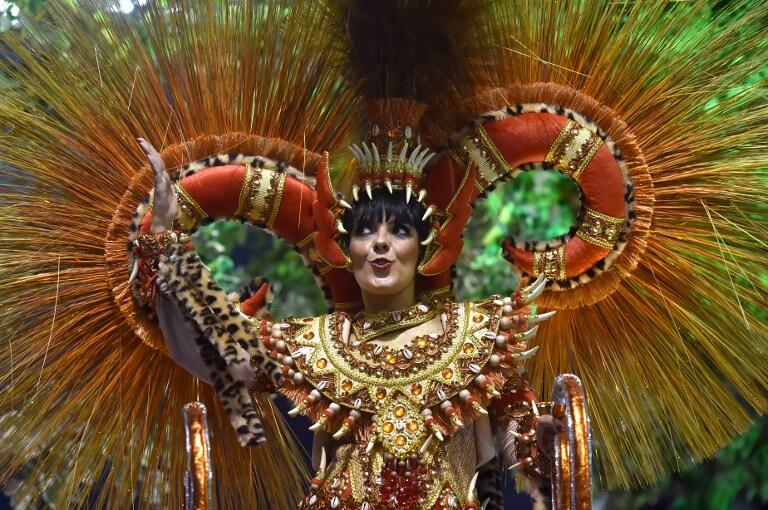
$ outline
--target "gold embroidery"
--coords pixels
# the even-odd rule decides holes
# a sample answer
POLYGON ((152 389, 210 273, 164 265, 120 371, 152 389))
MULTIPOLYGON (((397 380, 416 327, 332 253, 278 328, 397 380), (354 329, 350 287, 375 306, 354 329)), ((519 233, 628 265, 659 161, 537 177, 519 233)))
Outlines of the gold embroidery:
POLYGON ((275 185, 277 189, 276 189, 272 206, 272 211, 266 226, 272 228, 274 224, 276 218, 282 201, 283 194, 285 186, 286 178, 285 174, 279 173, 275 173, 276 179, 275 185))
POLYGON ((439 313, 440 309, 436 303, 419 303, 407 309, 368 315, 364 315, 360 318, 353 321, 352 326, 354 332, 357 340, 363 342, 386 333, 421 324, 433 318, 439 313))
POLYGON ((574 121, 569 120, 552 145, 544 161, 552 164, 559 170, 577 180, 604 142, 599 136, 574 121))
POLYGON ((587 242, 605 248, 610 249, 616 244, 625 218, 609 216, 585 207, 584 218, 576 235, 587 242))
POLYGON ((562 280, 566 280, 566 272, 564 250, 565 246, 561 245, 560 247, 542 252, 534 252, 533 257, 533 276, 537 278, 540 274, 544 274, 548 279, 562 280))
POLYGON ((423 418, 418 407, 400 395, 396 395, 382 411, 374 416, 374 422, 376 426, 375 432, 385 451, 399 459, 404 459, 410 456, 417 454, 425 439, 428 434, 423 418))
POLYGON ((261 168, 263 169, 254 169, 249 176, 246 169, 247 183, 244 177, 243 189, 240 196, 244 198, 238 209, 239 215, 255 224, 268 225, 268 221, 274 221, 275 212, 279 206, 277 194, 284 181, 285 176, 272 170, 261 168))
POLYGON ((254 172, 251 164, 246 164, 238 200, 238 207, 234 215, 239 217, 245 215, 248 195, 254 176, 254 172))
POLYGON ((495 297, 478 303, 450 303, 444 308, 448 321, 444 343, 440 344, 436 338, 430 338, 433 347, 439 345, 433 359, 422 366, 386 378, 383 371, 370 370, 366 365, 366 354, 358 347, 345 353, 341 327, 347 319, 346 313, 336 313, 314 319, 290 319, 283 335, 296 370, 305 375, 303 380, 333 402, 369 416, 369 435, 359 436, 353 454, 338 455, 331 470, 334 479, 323 478, 327 486, 317 493, 319 501, 326 501, 336 493, 332 487, 349 487, 351 494, 348 503, 357 505, 364 501, 375 501, 377 497, 388 497, 406 471, 431 483, 417 483, 422 499, 417 508, 433 508, 427 501, 451 501, 463 506, 475 463, 472 421, 466 421, 462 428, 450 433, 445 442, 434 441, 424 451, 420 451, 434 430, 426 419, 428 409, 439 417, 437 406, 455 397, 463 389, 471 388, 494 350, 502 301, 495 297), (418 469, 411 470, 408 464, 414 460, 418 456, 418 469))
POLYGON ((197 227, 204 219, 208 218, 208 215, 202 208, 183 187, 180 183, 175 183, 174 186, 176 192, 178 203, 178 210, 176 218, 176 222, 183 231, 190 231, 197 227))
MULTIPOLYGON (((472 382, 476 374, 472 372, 471 365, 484 366, 492 354, 496 332, 498 328, 498 307, 489 300, 480 303, 452 304, 449 309, 449 334, 431 358, 409 370, 387 372, 369 367, 370 353, 355 349, 345 350, 340 338, 338 321, 344 318, 339 314, 323 316, 311 322, 291 321, 290 337, 286 339, 298 368, 313 386, 323 386, 320 391, 333 401, 348 407, 355 407, 355 401, 359 400, 361 411, 376 412, 386 407, 394 395, 428 407, 438 404, 437 390, 442 389, 449 398, 472 382), (412 393, 411 388, 414 383, 420 383, 424 391, 412 393), (470 317, 479 313, 484 319, 478 323, 471 322, 470 317), (451 369, 451 379, 447 381, 442 372, 451 369), (467 342, 474 346, 470 353, 465 348, 467 342), (313 332, 312 339, 305 338, 304 333, 313 332), (377 398, 378 390, 384 390, 383 398, 377 398), (316 364, 321 359, 327 362, 321 367, 316 364), (488 331, 494 332, 494 338, 489 338, 488 331)), ((430 339, 433 346, 438 345, 437 339, 430 339)))
POLYGON ((490 171, 488 171, 484 177, 486 187, 501 176, 512 172, 513 170, 496 145, 482 126, 478 126, 475 131, 479 136, 482 148, 486 150, 491 161, 490 171), (498 168, 500 172, 495 171, 498 168))
POLYGON ((465 141, 465 149, 468 153, 471 161, 476 164, 478 169, 475 184, 476 188, 481 191, 485 191, 489 185, 497 180, 502 176, 512 171, 512 169, 493 141, 481 125, 475 128, 473 136, 465 141))

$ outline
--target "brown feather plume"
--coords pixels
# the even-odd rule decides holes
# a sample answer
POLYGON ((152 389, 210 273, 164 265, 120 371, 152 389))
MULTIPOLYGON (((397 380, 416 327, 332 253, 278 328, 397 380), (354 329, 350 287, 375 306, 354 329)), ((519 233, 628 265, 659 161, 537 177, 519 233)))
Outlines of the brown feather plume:
POLYGON ((475 38, 471 28, 482 12, 482 2, 478 0, 397 0, 390 2, 371 0, 329 1, 333 31, 340 46, 340 53, 345 55, 344 70, 350 82, 357 84, 361 95, 367 98, 405 98, 428 104, 464 83, 478 80, 470 80, 477 39, 475 38))

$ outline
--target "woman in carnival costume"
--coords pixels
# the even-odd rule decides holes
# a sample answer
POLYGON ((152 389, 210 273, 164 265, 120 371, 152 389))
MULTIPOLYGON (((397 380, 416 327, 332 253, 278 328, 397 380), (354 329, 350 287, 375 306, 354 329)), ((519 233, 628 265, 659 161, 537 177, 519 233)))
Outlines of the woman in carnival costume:
POLYGON ((211 469, 221 507, 432 508, 495 506, 495 449, 543 505, 549 487, 554 508, 589 508, 592 468, 606 486, 646 484, 690 458, 708 457, 766 408, 766 326, 752 315, 765 301, 765 284, 759 277, 765 252, 766 101, 759 73, 765 65, 768 7, 709 9, 706 3, 628 5, 606 2, 345 2, 324 4, 274 1, 257 6, 203 2, 166 9, 151 4, 135 21, 55 5, 56 40, 50 41, 32 29, 6 42, 17 56, 3 69, 23 85, 0 108, 5 134, 3 185, 2 327, 9 340, 2 346, 5 478, 33 459, 34 469, 12 490, 18 505, 46 499, 53 506, 154 504, 177 508, 183 499, 182 404, 197 399, 207 404, 212 437, 211 469), (522 273, 526 286, 514 293, 461 304, 453 299, 452 271, 474 203, 519 172, 549 169, 570 176, 583 194, 579 222, 570 236, 536 243, 505 240, 502 253, 522 273), (332 311, 328 315, 272 321, 267 314, 268 284, 253 285, 237 299, 222 293, 188 241, 203 222, 234 217, 269 230, 297 249, 325 288, 332 311), (289 397, 315 430, 315 474, 308 475, 269 397, 272 391, 289 397), (332 184, 330 163, 352 142, 353 159, 332 184), (532 312, 531 301, 558 314, 532 312))

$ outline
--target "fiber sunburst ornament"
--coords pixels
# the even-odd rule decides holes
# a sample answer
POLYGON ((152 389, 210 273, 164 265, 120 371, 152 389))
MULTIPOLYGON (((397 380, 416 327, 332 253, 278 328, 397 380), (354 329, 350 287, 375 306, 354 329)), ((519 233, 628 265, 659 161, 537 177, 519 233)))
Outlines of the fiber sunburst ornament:
POLYGON ((51 33, 27 25, 2 35, 13 58, 1 60, 0 70, 17 83, 0 100, 3 148, 0 180, 0 328, 8 337, 0 344, 1 483, 29 464, 35 475, 12 489, 15 502, 69 508, 88 504, 124 509, 139 504, 178 509, 183 502, 183 404, 194 400, 206 404, 212 440, 211 463, 217 497, 228 508, 296 508, 307 472, 272 401, 262 393, 252 405, 271 440, 254 450, 241 449, 213 389, 196 381, 166 355, 154 316, 135 297, 129 278, 136 261, 127 246, 147 219, 153 177, 135 138, 154 141, 183 196, 184 230, 218 218, 237 218, 270 230, 298 249, 327 290, 331 307, 359 308, 360 294, 337 244, 341 212, 377 188, 398 189, 430 208, 433 236, 418 271, 417 290, 446 297, 474 202, 520 172, 550 169, 570 176, 580 187, 584 200, 575 234, 554 241, 507 239, 503 252, 526 279, 551 278, 541 306, 558 310, 526 348, 539 354, 527 361, 534 391, 550 396, 555 375, 570 371, 580 376, 586 396, 599 484, 610 487, 645 485, 692 459, 706 459, 768 409, 768 326, 757 314, 768 306, 765 267, 768 232, 768 92, 764 74, 768 58, 768 4, 692 2, 539 1, 351 2, 269 1, 255 9, 252 1, 149 2, 135 18, 101 10, 102 2, 50 2, 51 33), (353 148, 354 201, 336 195, 329 162, 346 154, 359 126, 365 126, 364 144, 353 148), (385 60, 380 53, 350 51, 372 37, 398 51, 398 60, 385 60), (390 25, 391 5, 417 7, 423 16, 390 25), (351 6, 370 23, 351 23, 337 11, 351 6), (416 34, 424 44, 404 45, 402 34, 416 34), (370 72, 355 78, 348 68, 370 72))

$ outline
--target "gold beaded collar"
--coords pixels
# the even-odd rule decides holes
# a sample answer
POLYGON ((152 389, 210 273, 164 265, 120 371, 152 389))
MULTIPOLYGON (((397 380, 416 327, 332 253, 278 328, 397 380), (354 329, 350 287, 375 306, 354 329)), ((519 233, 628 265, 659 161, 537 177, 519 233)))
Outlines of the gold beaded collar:
POLYGON ((352 321, 352 330, 355 335, 358 342, 364 342, 383 334, 401 329, 415 326, 421 324, 430 320, 437 316, 440 311, 440 307, 435 303, 419 303, 411 307, 403 310, 383 312, 372 314, 361 314, 352 321))

